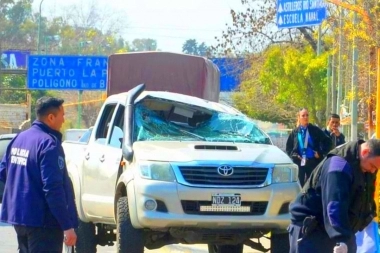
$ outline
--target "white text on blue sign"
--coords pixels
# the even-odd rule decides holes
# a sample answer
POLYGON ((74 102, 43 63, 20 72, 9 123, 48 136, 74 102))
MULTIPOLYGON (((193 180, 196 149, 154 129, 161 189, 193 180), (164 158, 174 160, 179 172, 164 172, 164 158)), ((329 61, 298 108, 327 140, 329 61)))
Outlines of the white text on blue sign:
POLYGON ((103 90, 106 88, 107 68, 107 57, 70 57, 48 56, 46 57, 36 56, 29 58, 28 81, 28 87, 31 89, 59 89, 66 90, 70 89, 75 90, 96 90, 94 89, 103 90))
POLYGON ((279 27, 295 27, 305 25, 312 25, 319 24, 325 19, 326 13, 326 6, 324 0, 301 0, 299 1, 279 0, 277 8, 277 23, 279 27))

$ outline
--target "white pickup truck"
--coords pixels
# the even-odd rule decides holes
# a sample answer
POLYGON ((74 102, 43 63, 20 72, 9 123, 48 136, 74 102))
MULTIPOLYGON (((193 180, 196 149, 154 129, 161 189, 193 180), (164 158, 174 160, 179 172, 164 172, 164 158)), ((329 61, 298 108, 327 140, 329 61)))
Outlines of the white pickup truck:
POLYGON ((190 96, 168 92, 144 91, 143 83, 128 92, 108 97, 101 110, 88 143, 63 142, 63 146, 68 155, 67 159, 69 174, 73 182, 80 221, 76 251, 80 253, 96 252, 96 245, 113 245, 116 240, 118 252, 143 253, 145 248, 156 249, 169 244, 207 244, 211 253, 242 253, 244 244, 263 252, 269 251, 259 242, 250 240, 260 238, 271 232, 271 253, 288 252, 288 235, 285 230, 291 220, 287 207, 301 189, 297 181, 298 168, 284 152, 272 144, 268 136, 247 117, 231 107, 190 96))

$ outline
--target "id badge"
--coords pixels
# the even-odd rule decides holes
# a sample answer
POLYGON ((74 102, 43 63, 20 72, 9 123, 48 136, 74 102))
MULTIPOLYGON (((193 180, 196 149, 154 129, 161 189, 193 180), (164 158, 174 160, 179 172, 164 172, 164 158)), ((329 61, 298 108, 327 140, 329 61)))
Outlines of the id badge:
POLYGON ((302 155, 301 162, 302 163, 299 165, 304 166, 306 165, 306 155, 302 155))

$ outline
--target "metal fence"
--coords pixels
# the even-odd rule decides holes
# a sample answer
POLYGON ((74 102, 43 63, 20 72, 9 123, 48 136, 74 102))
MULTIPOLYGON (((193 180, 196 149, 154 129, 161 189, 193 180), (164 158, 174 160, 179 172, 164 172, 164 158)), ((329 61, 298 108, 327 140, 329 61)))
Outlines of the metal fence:
POLYGON ((282 150, 285 151, 286 149, 286 142, 288 138, 288 136, 283 136, 281 137, 271 137, 271 139, 274 145, 278 147, 282 150))

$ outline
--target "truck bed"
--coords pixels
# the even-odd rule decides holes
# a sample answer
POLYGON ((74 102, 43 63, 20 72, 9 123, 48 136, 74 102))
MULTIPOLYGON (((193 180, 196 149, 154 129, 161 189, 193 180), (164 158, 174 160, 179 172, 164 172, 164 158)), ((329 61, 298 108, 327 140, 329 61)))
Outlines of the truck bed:
POLYGON ((128 91, 139 84, 145 83, 147 90, 154 91, 168 91, 197 97, 216 102, 219 102, 220 82, 220 75, 218 67, 208 59, 201 57, 182 54, 161 52, 137 52, 139 53, 116 54, 109 57, 107 94, 108 96, 128 91))

